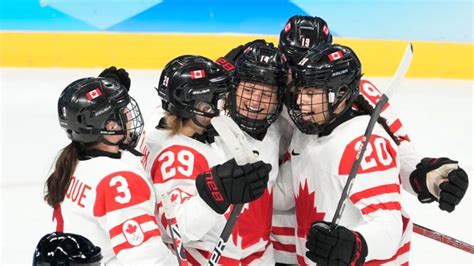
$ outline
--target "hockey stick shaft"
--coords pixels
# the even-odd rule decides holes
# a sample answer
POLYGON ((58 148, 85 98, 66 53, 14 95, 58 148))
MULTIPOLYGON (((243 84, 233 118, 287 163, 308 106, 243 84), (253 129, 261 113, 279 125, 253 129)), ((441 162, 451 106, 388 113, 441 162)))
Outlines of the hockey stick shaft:
MULTIPOLYGON (((335 229, 339 223, 342 214, 344 210, 346 198, 349 195, 362 160, 369 140, 372 134, 373 129, 384 107, 388 100, 388 96, 385 92, 378 101, 371 115, 369 122, 362 139, 354 162, 349 173, 348 178, 344 187, 331 223, 331 230, 335 229)), ((391 83, 388 87, 389 92, 392 92, 395 87, 398 86, 401 80, 405 75, 410 65, 413 55, 413 48, 411 42, 407 47, 391 83)))
POLYGON ((474 246, 470 244, 464 242, 460 240, 454 238, 433 230, 414 223, 413 226, 413 232, 434 240, 438 241, 442 243, 453 247, 464 251, 469 253, 474 254, 474 246))
POLYGON ((171 236, 173 240, 175 250, 177 259, 180 266, 187 266, 188 264, 183 244, 176 217, 173 205, 170 198, 170 195, 167 191, 161 194, 162 203, 169 228, 171 236))
MULTIPOLYGON (((220 116, 212 119, 211 122, 213 126, 222 138, 225 139, 225 143, 234 158, 239 165, 255 162, 257 159, 254 153, 252 152, 251 147, 242 131, 235 123, 232 119, 226 116, 220 116)), ((243 208, 244 204, 235 204, 215 246, 208 261, 208 265, 217 265, 221 256, 224 251, 225 247, 239 216, 243 208)))

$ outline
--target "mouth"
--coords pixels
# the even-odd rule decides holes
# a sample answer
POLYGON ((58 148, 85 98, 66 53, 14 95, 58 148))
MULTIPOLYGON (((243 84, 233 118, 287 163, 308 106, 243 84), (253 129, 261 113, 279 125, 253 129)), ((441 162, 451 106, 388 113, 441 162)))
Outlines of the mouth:
POLYGON ((305 121, 311 121, 313 120, 313 116, 315 113, 311 111, 307 112, 302 111, 301 116, 301 118, 305 121))
POLYGON ((247 111, 253 113, 257 113, 257 114, 263 111, 265 109, 263 108, 259 108, 261 109, 250 107, 252 106, 245 105, 247 111))

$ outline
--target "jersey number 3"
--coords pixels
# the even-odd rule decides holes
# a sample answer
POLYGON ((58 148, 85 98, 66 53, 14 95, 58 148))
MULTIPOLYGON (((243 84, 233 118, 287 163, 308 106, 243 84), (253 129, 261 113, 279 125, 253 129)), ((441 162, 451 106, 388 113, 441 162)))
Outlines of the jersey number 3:
POLYGON ((118 195, 115 197, 115 201, 121 204, 124 204, 129 202, 131 198, 131 195, 127 180, 122 176, 115 176, 110 180, 109 184, 111 187, 115 187, 118 195))

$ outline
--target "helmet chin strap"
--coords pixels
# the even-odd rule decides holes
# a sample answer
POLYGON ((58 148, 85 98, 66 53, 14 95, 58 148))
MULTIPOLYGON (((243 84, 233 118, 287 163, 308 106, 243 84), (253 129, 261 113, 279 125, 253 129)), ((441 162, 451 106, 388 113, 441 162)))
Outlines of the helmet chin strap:
POLYGON ((105 144, 108 145, 113 146, 117 146, 122 150, 126 150, 136 156, 143 156, 143 154, 139 152, 139 151, 132 147, 128 144, 124 143, 125 138, 126 139, 124 135, 123 139, 115 143, 109 141, 102 137, 100 141, 105 144))

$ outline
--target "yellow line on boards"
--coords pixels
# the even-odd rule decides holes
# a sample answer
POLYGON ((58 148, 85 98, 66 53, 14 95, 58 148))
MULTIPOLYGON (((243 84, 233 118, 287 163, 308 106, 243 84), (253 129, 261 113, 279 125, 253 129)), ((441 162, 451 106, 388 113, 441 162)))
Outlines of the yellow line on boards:
MULTIPOLYGON (((229 50, 239 45, 258 38, 263 38, 277 44, 277 36, 251 35, 213 34, 117 33, 88 33, 66 32, 0 32, 0 42, 1 56, 0 67, 96 67, 100 68, 114 65, 127 68, 150 69, 162 69, 167 62, 180 55, 187 54, 198 54, 214 59, 226 54, 229 50)), ((414 58, 407 76, 419 78, 441 78, 474 79, 473 58, 474 44, 442 43, 414 41, 414 58)), ((349 46, 354 49, 359 56, 363 64, 363 71, 366 76, 390 76, 394 73, 408 41, 371 40, 336 38, 335 42, 349 46)))

